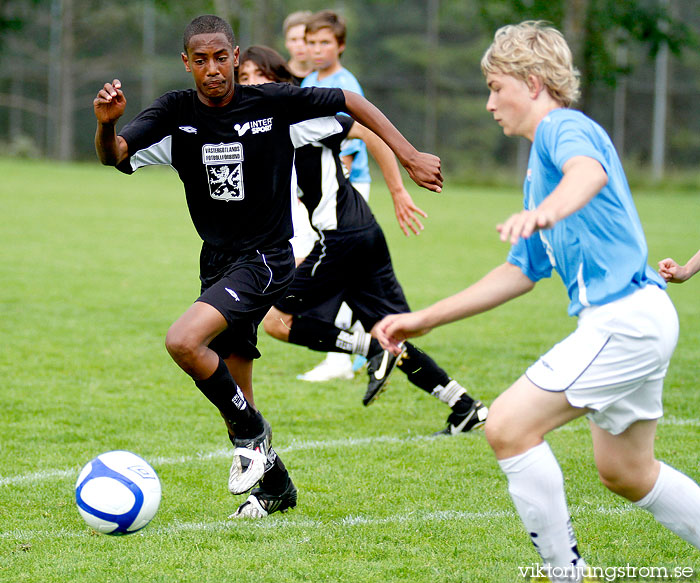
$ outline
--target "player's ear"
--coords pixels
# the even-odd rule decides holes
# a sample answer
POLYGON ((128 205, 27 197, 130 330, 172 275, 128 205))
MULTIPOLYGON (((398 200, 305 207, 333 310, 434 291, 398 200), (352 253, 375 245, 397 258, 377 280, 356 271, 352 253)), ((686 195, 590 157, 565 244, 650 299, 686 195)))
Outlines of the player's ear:
POLYGON ((181 55, 182 60, 185 66, 185 68, 187 72, 191 72, 191 70, 190 68, 187 54, 183 52, 181 55))
POLYGON ((527 79, 527 83, 529 91, 531 98, 536 99, 539 95, 545 88, 542 79, 536 75, 530 74, 527 79))
POLYGON ((233 56, 233 64, 234 68, 239 66, 239 62, 240 50, 239 46, 234 47, 233 56))

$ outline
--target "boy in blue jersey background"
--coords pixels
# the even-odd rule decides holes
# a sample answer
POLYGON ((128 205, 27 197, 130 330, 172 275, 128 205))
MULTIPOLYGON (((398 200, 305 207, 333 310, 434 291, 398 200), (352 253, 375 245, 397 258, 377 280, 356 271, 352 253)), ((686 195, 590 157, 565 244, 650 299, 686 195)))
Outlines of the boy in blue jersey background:
POLYGON ((506 262, 469 287, 418 312, 389 316, 379 324, 379 340, 396 354, 402 340, 423 334, 435 327, 484 312, 533 289, 537 281, 556 271, 564 282, 570 300, 568 313, 578 317, 578 328, 539 359, 493 403, 485 427, 486 436, 506 477, 512 500, 553 582, 585 580, 586 565, 579 552, 566 503, 562 472, 544 437, 548 432, 584 415, 588 416, 599 477, 606 487, 650 512, 660 523, 700 549, 700 487, 692 479, 654 458, 656 423, 663 413, 661 401, 663 380, 678 337, 678 320, 662 277, 648 265, 646 242, 621 164, 610 138, 598 124, 580 112, 568 109, 578 96, 578 77, 567 42, 557 30, 536 21, 499 28, 481 63, 490 92, 487 107, 506 135, 526 137, 532 145, 524 187, 524 209, 497 226, 501 240, 512 245, 506 262))

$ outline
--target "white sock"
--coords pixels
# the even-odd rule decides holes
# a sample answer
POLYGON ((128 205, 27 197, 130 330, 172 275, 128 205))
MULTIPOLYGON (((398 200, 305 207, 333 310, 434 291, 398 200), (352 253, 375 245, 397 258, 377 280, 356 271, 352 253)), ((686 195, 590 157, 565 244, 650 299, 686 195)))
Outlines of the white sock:
MULTIPOLYGON (((335 346, 340 349, 347 350, 354 354, 358 354, 367 357, 372 338, 371 334, 365 332, 360 330, 354 332, 350 332, 345 330, 341 330, 335 340, 335 346)), ((339 362, 350 358, 347 353, 327 353, 338 355, 331 358, 339 362)), ((332 360, 328 358, 326 360, 332 360)))
POLYGON ((351 351, 352 354, 358 354, 366 357, 369 349, 372 338, 370 334, 362 331, 348 332, 343 331, 339 334, 339 338, 336 342, 337 347, 341 345, 339 344, 341 336, 342 336, 344 342, 343 347, 351 351))
POLYGON ((522 454, 501 460, 498 463, 508 479, 509 492, 522 521, 534 544, 545 564, 553 568, 569 567, 573 564, 579 566, 584 564, 579 555, 575 536, 571 524, 565 496, 563 477, 561 470, 548 444, 544 442, 522 454))
POLYGON ((652 490, 643 498, 634 504, 650 512, 658 522, 700 550, 700 486, 686 475, 660 461, 661 466, 659 476, 652 490))
POLYGON ((338 312, 334 323, 336 327, 343 329, 349 329, 352 323, 352 311, 347 303, 343 302, 340 307, 338 312))
POLYGON ((324 361, 331 366, 342 367, 346 367, 349 365, 346 363, 351 363, 350 355, 345 353, 328 352, 324 361))
POLYGON ((466 389, 465 389, 455 381, 451 380, 446 386, 439 385, 432 391, 432 395, 448 405, 448 406, 453 407, 458 400, 466 393, 466 389))

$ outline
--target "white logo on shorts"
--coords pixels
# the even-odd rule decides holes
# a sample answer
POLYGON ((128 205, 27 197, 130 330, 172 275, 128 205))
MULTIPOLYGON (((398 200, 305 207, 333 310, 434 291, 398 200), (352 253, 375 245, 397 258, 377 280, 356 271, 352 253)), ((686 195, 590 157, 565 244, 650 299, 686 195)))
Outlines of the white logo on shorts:
POLYGON ((230 289, 231 288, 226 287, 225 289, 235 300, 240 302, 240 298, 239 297, 235 291, 230 289))

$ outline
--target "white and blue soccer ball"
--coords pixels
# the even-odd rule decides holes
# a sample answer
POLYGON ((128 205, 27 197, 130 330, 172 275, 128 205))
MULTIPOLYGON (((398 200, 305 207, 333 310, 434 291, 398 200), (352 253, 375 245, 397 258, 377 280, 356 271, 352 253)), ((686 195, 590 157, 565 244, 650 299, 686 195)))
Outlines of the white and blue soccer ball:
POLYGON ((114 535, 123 535, 135 532, 146 526, 157 512, 161 498, 161 484, 156 472, 145 460, 133 453, 126 451, 112 451, 99 455, 84 466, 77 479, 75 490, 78 511, 87 524, 97 532, 114 535))

